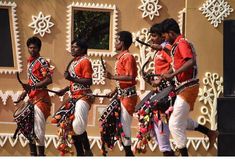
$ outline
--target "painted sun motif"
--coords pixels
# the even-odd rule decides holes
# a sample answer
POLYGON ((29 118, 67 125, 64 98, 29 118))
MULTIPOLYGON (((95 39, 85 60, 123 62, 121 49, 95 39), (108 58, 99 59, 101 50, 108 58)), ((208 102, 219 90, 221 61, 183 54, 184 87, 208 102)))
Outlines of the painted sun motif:
POLYGON ((35 35, 38 34, 42 37, 46 34, 44 33, 51 33, 51 32, 50 28, 55 24, 51 22, 50 21, 51 17, 50 15, 46 16, 41 12, 39 12, 38 16, 32 16, 33 23, 32 21, 28 26, 34 29, 34 33, 35 35))
POLYGON ((142 5, 137 8, 139 9, 143 12, 142 14, 142 18, 144 18, 148 16, 151 19, 149 20, 153 20, 155 16, 159 16, 160 15, 159 13, 159 9, 160 9, 163 7, 157 3, 159 3, 159 0, 141 0, 142 4, 142 5))

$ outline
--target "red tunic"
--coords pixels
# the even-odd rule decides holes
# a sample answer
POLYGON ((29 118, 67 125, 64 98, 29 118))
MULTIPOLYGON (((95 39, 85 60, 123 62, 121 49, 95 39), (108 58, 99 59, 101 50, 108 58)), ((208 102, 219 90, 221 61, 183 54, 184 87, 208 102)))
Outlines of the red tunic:
MULTIPOLYGON (((190 44, 187 40, 184 39, 182 35, 181 35, 179 36, 178 36, 174 43, 175 44, 177 44, 174 55, 174 66, 175 70, 179 69, 187 60, 188 59, 195 58, 192 56, 197 56, 193 54, 192 48, 190 44)), ((195 85, 196 86, 186 88, 186 89, 181 92, 180 92, 179 96, 185 100, 190 106, 190 110, 193 110, 194 106, 194 104, 198 95, 199 89, 199 84, 195 85)), ((179 82, 183 82, 193 78, 193 67, 177 75, 177 79, 179 82)))
MULTIPOLYGON (((169 55, 163 50, 159 51, 158 51, 155 56, 154 60, 155 74, 161 74, 159 75, 167 73, 170 69, 172 60, 170 56, 171 55, 169 55)), ((164 47, 167 47, 167 49, 171 50, 171 45, 168 44, 164 47)))
MULTIPOLYGON (((84 78, 88 79, 92 78, 93 71, 92 66, 92 65, 89 59, 85 56, 82 57, 78 56, 71 64, 69 70, 70 75, 73 77, 84 78)), ((91 93, 91 90, 89 85, 84 85, 70 81, 70 90, 73 98, 78 98, 87 93, 91 93)), ((93 102, 86 97, 82 98, 82 99, 86 101, 90 104, 93 102)))
MULTIPOLYGON (((131 76, 135 79, 132 81, 118 81, 119 83, 120 88, 123 89, 135 86, 137 82, 135 80, 137 76, 137 64, 135 59, 133 55, 132 55, 126 50, 117 55, 116 70, 117 77, 118 76, 131 76)), ((131 115, 134 113, 136 104, 137 102, 137 97, 135 94, 134 96, 128 97, 121 97, 120 100, 130 115, 131 115)))
MULTIPOLYGON (((28 59, 28 83, 29 85, 33 85, 43 80, 47 77, 52 75, 52 73, 49 68, 50 68, 50 66, 49 62, 45 59, 39 56, 37 57, 31 57, 31 55, 28 59)), ((38 106, 43 113, 46 119, 50 114, 50 112, 51 102, 50 97, 47 91, 42 89, 37 89, 35 90, 31 90, 29 94, 29 98, 34 104, 38 106)))
MULTIPOLYGON (((184 39, 182 35, 181 35, 179 36, 178 36, 173 45, 177 44, 177 46, 175 50, 174 57, 174 66, 175 70, 177 70, 189 59, 193 58, 193 54, 192 49, 188 41, 184 39)), ((193 72, 193 67, 188 70, 177 75, 177 78, 179 82, 183 82, 192 78, 193 72)))

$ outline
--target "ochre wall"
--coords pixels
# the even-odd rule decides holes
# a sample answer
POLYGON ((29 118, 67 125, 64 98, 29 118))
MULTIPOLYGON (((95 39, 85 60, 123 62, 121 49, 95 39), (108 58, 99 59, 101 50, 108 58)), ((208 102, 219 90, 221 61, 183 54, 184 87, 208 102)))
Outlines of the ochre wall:
MULTIPOLYGON (((148 28, 156 22, 160 22, 166 18, 171 17, 177 20, 179 11, 186 7, 186 36, 194 45, 197 51, 199 68, 199 77, 201 81, 204 76, 205 72, 215 72, 222 76, 223 44, 223 25, 219 24, 218 28, 214 28, 202 14, 198 9, 204 2, 204 0, 177 0, 177 4, 171 0, 162 0, 158 3, 163 7, 159 10, 160 16, 151 21, 148 17, 142 19, 142 13, 138 8, 141 4, 140 0, 82 0, 74 2, 98 3, 116 5, 118 12, 118 30, 127 30, 131 32, 135 32, 139 31, 143 28, 148 28)), ((37 35, 42 41, 42 46, 41 55, 51 60, 51 64, 55 66, 53 77, 53 84, 48 88, 62 88, 68 85, 68 82, 63 78, 63 74, 68 62, 71 58, 66 50, 66 42, 67 6, 73 2, 72 0, 14 0, 6 2, 14 2, 17 4, 16 13, 17 13, 21 54, 23 65, 23 71, 20 77, 26 82, 26 66, 28 54, 26 44, 27 38, 33 35, 33 30, 27 26, 32 22, 32 15, 37 16, 40 11, 45 15, 51 15, 51 21, 55 24, 50 29, 52 34, 45 34, 43 38, 37 35)), ((14 133, 15 127, 12 115, 17 106, 14 106, 11 98, 9 98, 5 106, 0 100, 0 133, 14 133)), ((15 92, 21 91, 21 87, 17 81, 15 75, 11 74, 0 74, 0 91, 5 92, 11 90, 15 92)), ((104 104, 99 104, 98 98, 91 110, 89 115, 88 132, 89 136, 99 136, 98 121, 99 114, 96 110, 96 106, 108 104, 108 100, 104 100, 104 104)), ((19 143, 12 149, 10 143, 6 143, 0 150, 0 155, 29 155, 25 147, 23 148, 19 143)), ((196 152, 191 148, 189 148, 191 155, 216 155, 216 149, 207 152, 201 148, 196 152)), ((46 135, 55 135, 57 130, 55 126, 50 124, 50 117, 48 120, 46 135)), ((115 82, 106 82, 106 84, 93 86, 92 89, 101 89, 114 88, 115 82)), ((113 72, 115 58, 106 57, 108 71, 113 72)), ((191 114, 196 120, 200 113, 201 102, 197 101, 195 109, 191 114)), ((53 109, 56 109, 62 104, 58 97, 54 96, 52 98, 54 105, 53 109)), ((47 149, 47 155, 58 155, 58 153, 51 144, 47 149)), ((110 155, 124 155, 116 147, 110 155)), ((133 120, 132 136, 135 137, 136 131, 136 120, 133 120)), ((161 155, 158 150, 154 152, 148 150, 145 155, 161 155)), ((137 54, 139 51, 133 44, 130 51, 137 54)), ((93 149, 96 155, 100 155, 97 145, 93 149)), ((190 136, 203 137, 198 133, 189 133, 190 136)), ((235 6, 235 2, 231 0, 227 0, 232 7, 235 6)), ((235 14, 233 12, 229 17, 229 19, 235 18, 235 14)), ((99 59, 99 57, 89 57, 93 60, 99 59)), ((151 89, 148 85, 146 89, 151 89)))

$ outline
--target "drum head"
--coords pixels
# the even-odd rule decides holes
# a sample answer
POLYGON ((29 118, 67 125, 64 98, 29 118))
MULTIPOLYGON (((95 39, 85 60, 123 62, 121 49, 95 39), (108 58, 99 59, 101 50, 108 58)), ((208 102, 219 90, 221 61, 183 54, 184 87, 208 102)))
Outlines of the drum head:
POLYGON ((26 109, 29 104, 30 103, 23 103, 15 112, 13 116, 14 117, 16 117, 20 115, 25 109, 25 107, 26 109))

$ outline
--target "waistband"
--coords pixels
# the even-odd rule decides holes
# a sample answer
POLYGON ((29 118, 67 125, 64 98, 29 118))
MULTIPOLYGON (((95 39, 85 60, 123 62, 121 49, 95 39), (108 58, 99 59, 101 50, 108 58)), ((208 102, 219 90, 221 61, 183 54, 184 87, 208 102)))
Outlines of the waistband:
POLYGON ((121 97, 130 97, 134 95, 137 95, 136 88, 137 87, 133 86, 131 87, 123 89, 119 88, 118 87, 117 93, 118 91, 118 96, 121 97))

